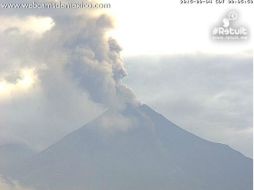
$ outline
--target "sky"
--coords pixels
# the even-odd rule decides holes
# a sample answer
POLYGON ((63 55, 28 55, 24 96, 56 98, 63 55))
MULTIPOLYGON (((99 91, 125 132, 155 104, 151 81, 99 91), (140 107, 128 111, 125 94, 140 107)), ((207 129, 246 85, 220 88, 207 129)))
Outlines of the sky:
POLYGON ((124 80, 142 101, 152 107, 183 128, 209 140, 227 144, 252 158, 252 142, 253 138, 252 119, 253 114, 252 110, 253 44, 253 7, 246 5, 231 6, 227 5, 182 5, 177 1, 160 0, 156 1, 122 1, 114 0, 111 13, 116 16, 116 29, 112 31, 112 35, 117 39, 123 48, 123 54, 129 76, 124 80), (215 41, 210 37, 213 26, 221 24, 225 15, 231 10, 238 11, 238 24, 248 27, 249 31, 248 40, 237 42, 215 41))
POLYGON ((144 55, 179 54, 192 54, 198 52, 212 54, 229 54, 250 51, 253 47, 253 42, 252 38, 253 34, 253 30, 250 30, 249 40, 238 43, 217 43, 211 39, 211 31, 213 26, 221 23, 224 16, 230 10, 235 10, 239 13, 238 20, 239 24, 253 29, 253 24, 252 19, 254 15, 252 6, 246 5, 231 6, 227 4, 223 5, 203 5, 186 5, 180 4, 178 0, 170 1, 166 0, 150 1, 141 0, 137 1, 133 0, 125 1, 113 0, 111 13, 116 16, 116 29, 112 31, 113 34, 124 48, 122 53, 127 56, 144 55))
MULTIPOLYGON (((180 126, 207 139, 228 144, 248 156, 252 155, 252 78, 253 47, 252 30, 248 40, 243 42, 215 42, 210 39, 210 34, 212 26, 220 23, 223 15, 231 8, 217 5, 199 6, 180 5, 177 1, 170 1, 160 0, 155 2, 139 1, 126 1, 110 0, 112 7, 108 12, 112 18, 85 13, 74 10, 41 11, 31 10, 27 12, 20 10, 1 12, 0 40, 0 106, 0 144, 11 142, 21 142, 31 145, 35 148, 41 150, 55 142, 68 133, 80 127, 97 116, 109 107, 117 107, 127 100, 135 102, 134 93, 140 101, 148 104, 180 126), (115 37, 119 44, 113 40, 105 40, 107 36, 115 37), (87 18, 82 21, 78 19, 77 13, 87 18), (129 72, 123 83, 120 80, 129 72), (119 54, 122 47, 122 59, 119 54), (133 91, 126 87, 125 82, 133 91)), ((239 22, 250 29, 253 28, 251 7, 243 6, 237 9, 240 15, 239 22)))
POLYGON ((136 94, 142 102, 150 106, 165 116, 171 121, 183 128, 199 136, 211 141, 226 144, 250 157, 252 156, 252 134, 253 130, 252 121, 253 114, 252 109, 252 91, 253 59, 249 57, 225 56, 190 55, 186 56, 143 56, 127 59, 126 64, 129 75, 124 81, 136 94), (146 72, 143 71, 146 67, 146 72))

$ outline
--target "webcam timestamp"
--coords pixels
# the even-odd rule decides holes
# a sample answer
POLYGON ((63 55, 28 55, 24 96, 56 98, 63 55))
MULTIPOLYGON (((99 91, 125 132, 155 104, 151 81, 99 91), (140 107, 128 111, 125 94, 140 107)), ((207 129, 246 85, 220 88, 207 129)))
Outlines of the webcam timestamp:
POLYGON ((180 0, 180 4, 253 4, 254 0, 180 0))

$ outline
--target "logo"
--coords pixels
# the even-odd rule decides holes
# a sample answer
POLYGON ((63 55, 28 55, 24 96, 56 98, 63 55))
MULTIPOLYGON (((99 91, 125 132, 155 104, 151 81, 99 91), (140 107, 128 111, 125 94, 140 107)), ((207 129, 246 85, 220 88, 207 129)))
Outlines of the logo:
POLYGON ((247 40, 248 38, 248 30, 245 26, 239 25, 238 20, 239 16, 238 12, 234 10, 230 10, 222 19, 219 25, 212 28, 212 39, 217 40, 247 40))

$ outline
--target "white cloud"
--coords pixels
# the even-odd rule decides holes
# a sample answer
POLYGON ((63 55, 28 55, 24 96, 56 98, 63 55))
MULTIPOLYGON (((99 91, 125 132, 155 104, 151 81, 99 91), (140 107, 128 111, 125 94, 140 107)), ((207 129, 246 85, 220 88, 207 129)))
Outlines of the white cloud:
POLYGON ((3 190, 32 190, 32 189, 24 187, 17 182, 12 182, 5 180, 0 177, 0 189, 3 190))
POLYGON ((16 16, 8 16, 10 17, 5 16, 1 16, 0 19, 2 24, 0 27, 0 32, 3 32, 7 30, 13 30, 13 31, 17 30, 21 32, 23 34, 28 33, 41 36, 41 35, 47 31, 49 31, 54 25, 53 19, 49 17, 35 16, 29 16, 22 18, 20 18, 16 16))
POLYGON ((0 64, 0 110, 1 114, 0 123, 0 131, 1 143, 14 139, 24 142, 40 149, 44 148, 73 130, 81 126, 98 115, 107 107, 117 108, 122 108, 126 102, 135 102, 135 98, 133 94, 127 87, 122 84, 121 80, 126 74, 120 54, 121 49, 115 40, 109 38, 107 31, 111 29, 113 24, 111 18, 99 12, 71 10, 64 10, 45 11, 23 10, 16 11, 10 10, 1 13, 0 20, 4 22, 5 26, 0 28, 0 48, 4 50, 0 54, 1 63, 0 64))
POLYGON ((15 78, 13 82, 10 82, 4 78, 0 79, 0 102, 3 101, 7 101, 7 99, 11 99, 13 94, 13 96, 16 96, 18 94, 28 91, 36 83, 37 83, 37 76, 34 69, 32 68, 23 68, 25 69, 21 69, 16 79, 15 78))

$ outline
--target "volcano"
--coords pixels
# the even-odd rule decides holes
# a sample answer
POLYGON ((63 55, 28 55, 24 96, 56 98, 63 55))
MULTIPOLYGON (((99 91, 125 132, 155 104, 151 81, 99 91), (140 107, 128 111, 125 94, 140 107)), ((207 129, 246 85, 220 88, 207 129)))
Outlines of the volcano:
POLYGON ((252 159, 248 158, 226 145, 205 140, 182 129, 171 122, 161 115, 145 105, 138 106, 127 106, 123 111, 109 110, 94 120, 77 130, 66 136, 56 143, 45 150, 31 157, 21 164, 10 177, 21 182, 23 184, 36 190, 151 190, 252 190, 252 159))

